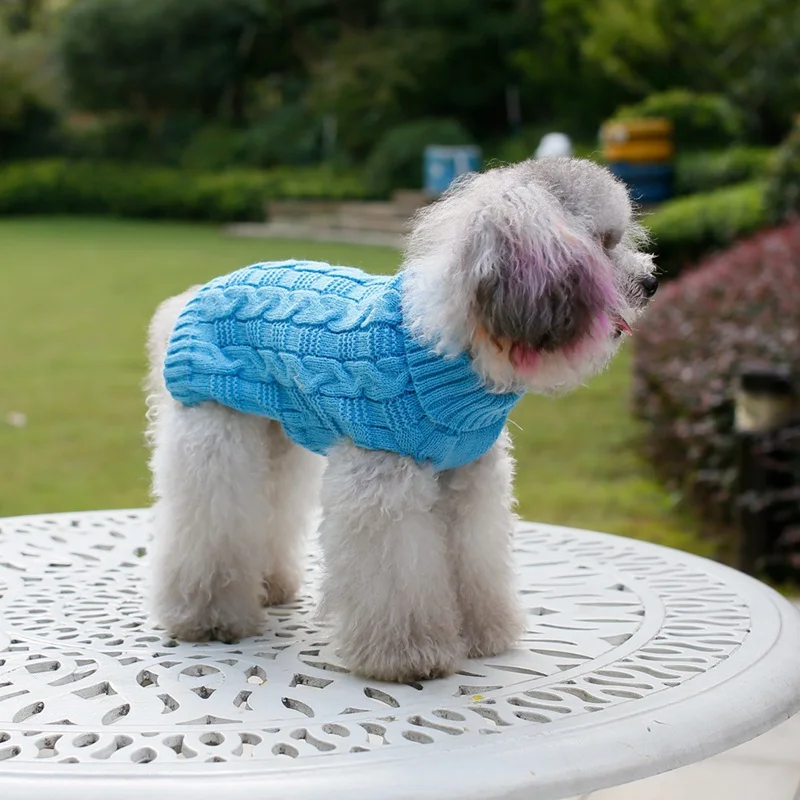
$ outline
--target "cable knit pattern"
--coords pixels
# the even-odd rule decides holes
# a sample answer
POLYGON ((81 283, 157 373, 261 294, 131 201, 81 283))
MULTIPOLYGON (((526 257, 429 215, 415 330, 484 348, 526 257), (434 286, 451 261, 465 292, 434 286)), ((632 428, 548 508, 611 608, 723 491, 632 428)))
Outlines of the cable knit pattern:
POLYGON ((325 263, 294 261, 256 264, 209 282, 191 299, 179 317, 167 351, 164 372, 167 388, 176 400, 190 406, 211 400, 242 412, 266 416, 280 421, 293 442, 323 455, 337 442, 345 438, 364 448, 390 451, 432 464, 438 470, 451 469, 480 457, 496 440, 519 395, 491 393, 471 367, 469 356, 448 358, 417 342, 404 325, 401 300, 402 276, 372 276, 352 268, 331 266, 325 263))

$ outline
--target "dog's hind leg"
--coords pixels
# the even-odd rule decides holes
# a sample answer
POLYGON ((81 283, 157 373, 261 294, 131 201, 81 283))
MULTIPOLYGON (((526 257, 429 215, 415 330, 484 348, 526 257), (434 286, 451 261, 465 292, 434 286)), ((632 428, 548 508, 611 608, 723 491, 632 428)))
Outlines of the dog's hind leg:
POLYGON ((513 509, 512 481, 514 464, 507 433, 503 432, 500 439, 489 452, 476 461, 441 475, 442 497, 440 513, 447 523, 447 542, 455 576, 456 591, 462 620, 462 633, 469 658, 495 655, 510 648, 524 630, 524 620, 517 599, 512 557, 512 537, 516 518, 513 509))
POLYGON ((332 617, 335 627, 335 642, 347 666, 356 673, 379 680, 408 681, 448 675, 455 670, 463 649, 459 635, 460 620, 448 557, 444 521, 433 511, 439 497, 438 479, 430 468, 418 465, 413 460, 385 452, 365 451, 347 443, 333 448, 322 484, 323 514, 320 536, 325 562, 321 614, 332 617))
POLYGON ((307 536, 318 519, 320 503, 320 482, 325 462, 323 458, 292 443, 278 422, 270 422, 268 432, 270 463, 268 491, 271 515, 265 529, 266 543, 262 601, 264 605, 277 605, 290 601, 297 593, 301 585, 304 571, 304 552, 307 536))
POLYGON ((264 530, 270 524, 271 508, 266 486, 270 476, 269 441, 269 420, 245 415, 212 403, 187 408, 162 395, 151 435, 154 447, 151 461, 156 499, 152 602, 155 618, 171 635, 188 640, 216 639, 229 641, 259 633, 263 616, 261 601, 266 545, 264 530))

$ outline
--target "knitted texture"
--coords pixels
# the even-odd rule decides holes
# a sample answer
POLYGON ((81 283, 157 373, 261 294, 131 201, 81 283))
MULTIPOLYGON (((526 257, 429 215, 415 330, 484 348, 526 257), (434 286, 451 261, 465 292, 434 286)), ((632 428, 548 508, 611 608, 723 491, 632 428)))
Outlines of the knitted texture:
POLYGON ((260 263, 210 281, 186 305, 175 326, 166 355, 164 374, 169 393, 188 407, 211 400, 242 412, 278 419, 293 442, 324 456, 336 442, 348 439, 363 448, 397 453, 442 470, 459 467, 483 455, 499 436, 518 395, 491 393, 473 370, 468 356, 446 357, 417 341, 404 325, 401 304, 402 273, 394 276, 372 276, 355 269, 314 262, 260 263))

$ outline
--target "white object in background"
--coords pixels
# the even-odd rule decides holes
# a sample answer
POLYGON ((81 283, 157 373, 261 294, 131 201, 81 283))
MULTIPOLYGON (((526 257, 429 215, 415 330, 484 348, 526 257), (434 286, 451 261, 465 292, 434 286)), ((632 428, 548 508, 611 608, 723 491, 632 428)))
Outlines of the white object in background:
POLYGON ((639 779, 695 762, 751 739, 782 722, 800 707, 800 616, 789 602, 761 583, 725 567, 694 556, 634 540, 549 525, 519 524, 514 548, 527 630, 512 652, 463 662, 454 676, 424 683, 392 684, 356 678, 343 665, 325 627, 312 616, 321 572, 313 546, 304 594, 294 603, 265 610, 265 633, 233 644, 177 642, 151 624, 144 605, 152 531, 150 511, 106 511, 0 519, 0 795, 3 800, 175 800, 252 800, 262 798, 375 800, 516 799, 556 800, 639 779))
POLYGON ((552 157, 572 157, 572 144, 570 138, 565 134, 557 132, 552 132, 543 136, 539 144, 535 153, 535 158, 552 157))
POLYGON ((6 420, 7 424, 16 428, 24 428, 27 424, 27 415, 21 412, 11 412, 7 415, 6 420))

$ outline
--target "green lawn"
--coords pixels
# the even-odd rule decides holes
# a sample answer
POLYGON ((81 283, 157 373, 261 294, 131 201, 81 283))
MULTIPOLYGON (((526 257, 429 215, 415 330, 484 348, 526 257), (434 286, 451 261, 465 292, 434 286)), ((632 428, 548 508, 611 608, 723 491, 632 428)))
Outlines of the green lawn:
MULTIPOLYGON (((392 249, 308 242, 227 238, 213 227, 104 220, 34 219, 0 221, 0 365, 0 515, 146 505, 148 480, 142 434, 144 409, 140 385, 144 367, 143 344, 148 317, 160 300, 193 284, 258 260, 307 257, 382 271, 394 269, 400 256, 392 249), (11 411, 27 414, 27 426, 18 428, 4 423, 11 411)), ((526 398, 515 413, 512 428, 519 463, 517 485, 521 513, 526 517, 633 536, 702 552, 709 549, 696 538, 696 525, 681 515, 634 450, 637 428, 627 410, 629 356, 624 351, 609 371, 586 388, 565 399, 526 398)))

